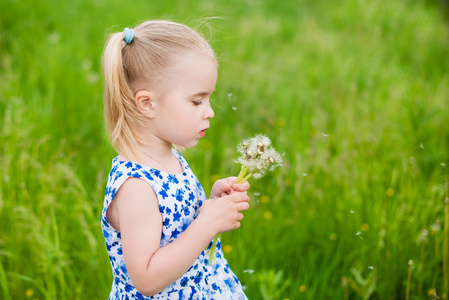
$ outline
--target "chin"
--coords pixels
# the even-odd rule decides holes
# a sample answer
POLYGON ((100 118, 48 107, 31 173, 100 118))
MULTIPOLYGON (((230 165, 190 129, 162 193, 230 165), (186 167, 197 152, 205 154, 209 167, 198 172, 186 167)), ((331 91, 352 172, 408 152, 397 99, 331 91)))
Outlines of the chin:
POLYGON ((199 140, 195 140, 197 141, 193 141, 188 143, 181 144, 177 144, 178 147, 187 148, 192 148, 196 146, 198 144, 199 140))

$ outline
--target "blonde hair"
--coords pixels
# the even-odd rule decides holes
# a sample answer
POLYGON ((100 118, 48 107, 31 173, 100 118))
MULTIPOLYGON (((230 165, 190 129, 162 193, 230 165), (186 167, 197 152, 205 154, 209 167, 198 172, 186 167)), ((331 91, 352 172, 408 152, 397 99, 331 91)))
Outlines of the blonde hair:
POLYGON ((140 146, 143 141, 135 129, 137 125, 143 126, 144 117, 137 108, 134 97, 136 92, 143 89, 150 89, 161 97, 169 87, 169 80, 176 64, 176 59, 186 54, 208 55, 216 62, 215 54, 210 46, 202 36, 188 26, 174 22, 154 20, 145 22, 134 28, 134 39, 128 44, 124 42, 125 34, 122 32, 112 33, 109 37, 104 50, 102 63, 103 65, 105 92, 104 99, 104 111, 106 126, 111 143, 117 152, 121 153, 132 161, 139 162, 141 158, 140 146))

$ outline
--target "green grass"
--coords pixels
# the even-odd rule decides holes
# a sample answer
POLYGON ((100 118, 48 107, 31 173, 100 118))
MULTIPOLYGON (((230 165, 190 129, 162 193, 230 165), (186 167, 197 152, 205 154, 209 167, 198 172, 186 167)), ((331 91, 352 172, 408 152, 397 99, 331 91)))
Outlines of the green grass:
POLYGON ((169 18, 196 27, 198 19, 206 19, 214 29, 211 33, 201 26, 219 55, 220 67, 214 108, 216 115, 206 138, 184 154, 207 191, 215 178, 238 174, 236 145, 243 139, 261 133, 271 137, 276 150, 285 153, 283 167, 257 181, 251 180, 252 209, 247 212, 241 229, 223 235, 223 243, 232 247, 226 255, 231 266, 245 286, 249 299, 405 299, 410 259, 413 263, 410 280, 410 299, 430 299, 429 290, 449 296, 443 270, 449 251, 446 244, 444 202, 448 189, 445 185, 449 178, 449 84, 449 45, 447 12, 431 1, 363 1, 351 0, 329 1, 133 1, 133 5, 121 1, 21 1, 3 0, 0 6, 0 299, 106 299, 111 285, 111 272, 99 222, 106 177, 114 151, 107 142, 102 117, 102 95, 100 60, 106 34, 151 18, 169 18))

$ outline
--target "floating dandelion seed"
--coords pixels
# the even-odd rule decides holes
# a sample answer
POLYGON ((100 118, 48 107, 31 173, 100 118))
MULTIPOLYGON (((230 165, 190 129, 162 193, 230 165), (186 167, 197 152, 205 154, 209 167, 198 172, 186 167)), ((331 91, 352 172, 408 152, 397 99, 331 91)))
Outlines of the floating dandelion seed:
POLYGON ((421 143, 419 147, 422 149, 424 149, 424 147, 422 143, 421 143))
POLYGON ((372 266, 368 266, 369 271, 370 270, 374 270, 374 267, 372 266))
POLYGON ((246 269, 248 270, 243 270, 244 273, 249 273, 250 274, 254 273, 254 270, 250 269, 246 269))
POLYGON ((363 241, 363 237, 361 236, 361 232, 359 231, 354 234, 357 236, 359 236, 363 241))
POLYGON ((236 111, 237 109, 237 107, 233 106, 232 105, 232 110, 236 111))
POLYGON ((448 166, 447 165, 446 163, 441 163, 440 165, 444 167, 448 166))
POLYGON ((307 177, 309 175, 307 173, 303 173, 302 175, 303 177, 307 177))
MULTIPOLYGON (((237 184, 246 182, 251 177, 256 178, 256 179, 260 178, 265 174, 267 170, 272 170, 277 166, 282 166, 282 155, 278 153, 275 149, 271 147, 271 140, 267 137, 261 134, 259 134, 252 138, 244 140, 238 145, 238 152, 243 155, 236 161, 241 164, 241 168, 235 183, 237 184)), ((211 246, 209 263, 211 266, 216 250, 216 245, 219 235, 216 235, 214 239, 212 246, 211 246)), ((264 212, 264 218, 268 220, 272 218, 271 212, 264 212)))
POLYGON ((350 215, 355 213, 355 211, 351 210, 350 211, 348 215, 349 217, 350 215))

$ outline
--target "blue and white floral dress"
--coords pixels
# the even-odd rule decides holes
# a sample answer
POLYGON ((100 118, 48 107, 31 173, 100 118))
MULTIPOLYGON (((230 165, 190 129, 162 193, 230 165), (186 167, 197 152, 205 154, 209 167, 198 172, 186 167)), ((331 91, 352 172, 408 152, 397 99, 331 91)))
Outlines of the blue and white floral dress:
POLYGON ((120 232, 114 229, 107 220, 106 213, 112 200, 122 184, 130 177, 141 178, 151 185, 157 196, 163 221, 160 246, 163 247, 178 238, 187 228, 198 215, 202 202, 206 200, 206 196, 200 183, 181 154, 173 150, 183 168, 183 172, 179 174, 171 174, 142 165, 125 161, 119 161, 117 157, 112 160, 112 167, 108 179, 101 218, 101 224, 113 273, 113 281, 109 299, 205 299, 209 300, 216 299, 247 299, 240 283, 223 256, 220 242, 217 243, 216 257, 213 264, 209 267, 209 251, 203 251, 186 273, 160 293, 151 297, 143 296, 134 286, 127 271, 123 256, 120 232))

